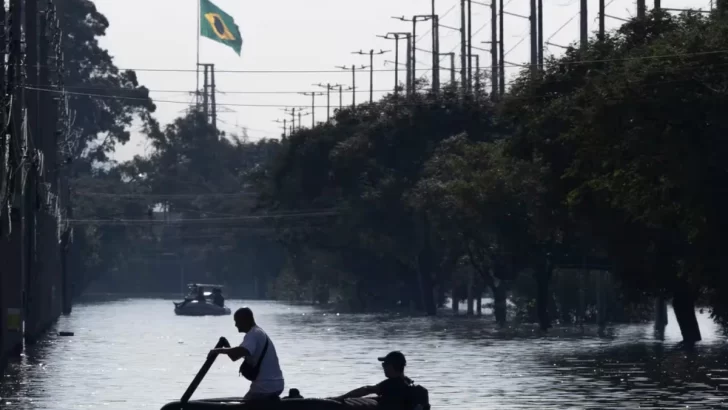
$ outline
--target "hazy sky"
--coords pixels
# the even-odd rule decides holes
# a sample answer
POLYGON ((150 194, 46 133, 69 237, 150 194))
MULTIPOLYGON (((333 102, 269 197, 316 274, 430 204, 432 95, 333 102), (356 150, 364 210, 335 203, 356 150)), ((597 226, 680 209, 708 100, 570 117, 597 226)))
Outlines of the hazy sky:
MULTIPOLYGON (((351 86, 351 71, 339 71, 335 66, 368 64, 368 56, 353 55, 353 51, 374 49, 394 50, 394 42, 375 37, 391 31, 410 31, 412 25, 390 17, 430 13, 431 0, 212 0, 221 8, 234 17, 242 33, 244 42, 240 58, 228 47, 204 38, 200 39, 200 63, 215 63, 216 70, 243 71, 328 70, 336 72, 300 73, 217 73, 219 129, 239 133, 240 127, 246 127, 252 140, 268 137, 279 138, 282 125, 275 122, 285 117, 284 107, 310 107, 303 112, 310 112, 311 99, 298 92, 325 91, 311 84, 330 82, 351 86)), ((109 49, 118 67, 137 69, 140 82, 149 88, 158 108, 155 116, 165 125, 181 115, 192 100, 196 82, 195 73, 197 34, 197 0, 95 0, 97 7, 110 21, 109 31, 100 44, 109 49), (144 71, 144 69, 187 70, 183 71, 144 71)), ((566 45, 578 39, 580 0, 544 0, 545 36, 550 43, 566 45)), ((506 15, 505 32, 506 62, 518 64, 529 60, 529 20, 506 15)), ((473 3, 473 18, 474 46, 488 48, 489 44, 479 44, 490 39, 490 8, 473 3)), ((436 10, 445 26, 460 27, 460 0, 437 0, 436 10)), ((135 127, 132 141, 117 148, 116 160, 122 161, 147 151, 144 139, 135 127)), ((607 15, 626 19, 635 13, 634 0, 608 0, 607 15)), ((440 52, 459 51, 460 37, 457 31, 441 28, 440 52)), ((394 72, 375 72, 374 82, 375 98, 394 87, 394 72)), ((662 0, 664 8, 708 8, 711 0, 662 0)), ((357 102, 369 99, 369 72, 357 75, 357 102)), ((528 16, 529 0, 505 0, 507 12, 528 16)), ((394 52, 375 57, 375 69, 393 69, 394 52)), ((589 0, 589 30, 597 29, 597 0, 589 0)), ((326 119, 326 96, 316 98, 316 122, 326 119)), ((431 68, 431 56, 424 52, 417 52, 418 68, 431 68)), ((431 43, 429 35, 419 40, 417 48, 430 50, 431 43)), ((474 50, 480 53, 482 66, 489 66, 489 52, 474 50)), ((607 21, 608 30, 617 27, 620 22, 610 17, 607 21)), ((513 77, 520 68, 507 66, 507 77, 513 77)), ((331 92, 331 105, 338 107, 339 94, 331 92)), ((419 23, 418 36, 427 32, 427 23, 419 23)), ((351 92, 344 92, 343 104, 351 104, 351 92)), ((547 53, 560 54, 560 47, 548 46, 547 53)), ((311 115, 303 117, 303 126, 311 126, 311 115)), ((444 71, 440 76, 444 82, 450 76, 444 71)), ((418 71, 418 76, 429 75, 424 71, 418 71)))

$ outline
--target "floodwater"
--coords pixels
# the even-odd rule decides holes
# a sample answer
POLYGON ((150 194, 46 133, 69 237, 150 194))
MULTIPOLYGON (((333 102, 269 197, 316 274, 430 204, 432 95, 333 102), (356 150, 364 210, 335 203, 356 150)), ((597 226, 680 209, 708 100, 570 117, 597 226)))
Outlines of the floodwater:
MULTIPOLYGON (((583 333, 575 328, 559 328, 543 338, 531 326, 498 330, 488 318, 410 318, 401 316, 336 314, 305 307, 269 302, 250 302, 258 321, 276 343, 288 388, 297 387, 305 397, 325 397, 343 393, 364 384, 376 383, 382 379, 381 368, 375 358, 393 349, 402 350, 408 357, 408 375, 429 389, 433 409, 619 409, 728 408, 728 348, 721 330, 704 314, 699 317, 705 341, 692 352, 685 352, 674 348, 681 338, 673 316, 662 340, 657 340, 650 325, 612 326, 603 338, 590 329, 583 333)), ((171 300, 123 299, 80 303, 69 317, 62 317, 52 332, 72 331, 75 337, 52 336, 29 349, 19 362, 12 363, 0 388, 0 409, 106 409, 159 409, 167 402, 179 399, 220 335, 239 342, 231 317, 175 317, 171 300)), ((223 357, 215 363, 193 398, 243 396, 249 383, 237 375, 237 366, 223 357)), ((228 301, 232 309, 242 306, 243 301, 228 301)))

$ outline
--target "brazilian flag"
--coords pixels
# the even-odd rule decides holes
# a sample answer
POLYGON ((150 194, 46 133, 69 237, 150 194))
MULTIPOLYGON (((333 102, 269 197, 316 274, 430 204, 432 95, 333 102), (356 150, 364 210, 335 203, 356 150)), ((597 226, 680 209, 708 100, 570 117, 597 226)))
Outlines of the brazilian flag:
POLYGON ((228 14, 223 11, 209 0, 200 0, 200 35, 211 39, 231 47, 239 56, 241 52, 242 40, 240 31, 233 18, 228 14))

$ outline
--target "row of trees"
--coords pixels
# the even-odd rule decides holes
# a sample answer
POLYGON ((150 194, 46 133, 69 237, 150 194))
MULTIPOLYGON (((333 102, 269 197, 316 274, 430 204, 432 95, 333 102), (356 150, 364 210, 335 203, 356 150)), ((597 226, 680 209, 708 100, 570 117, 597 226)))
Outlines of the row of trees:
MULTIPOLYGON (((424 89, 410 97, 392 94, 375 103, 339 111, 331 123, 297 132, 284 141, 267 177, 259 180, 264 205, 271 210, 336 209, 336 216, 302 227, 279 221, 276 225, 290 258, 282 280, 316 289, 335 290, 340 297, 361 307, 390 305, 407 301, 433 315, 446 290, 459 288, 458 268, 464 265, 477 272, 476 285, 492 290, 496 319, 504 322, 508 285, 527 274, 537 283, 536 315, 542 329, 549 329, 550 281, 556 268, 566 265, 606 266, 619 280, 626 296, 639 301, 651 296, 671 298, 686 343, 701 340, 694 312, 697 303, 707 303, 717 318, 727 319, 726 279, 722 271, 721 237, 727 222, 722 208, 728 172, 724 163, 728 125, 722 106, 728 96, 728 77, 722 69, 728 62, 728 22, 718 14, 705 16, 687 12, 677 17, 658 11, 644 19, 633 20, 615 32, 547 62, 543 71, 526 70, 512 83, 509 93, 495 104, 487 96, 462 98, 454 87, 434 94, 424 89)), ((323 302, 330 295, 317 291, 323 302)))
POLYGON ((110 290, 170 291, 183 281, 208 280, 226 282, 250 296, 347 303, 354 311, 407 306, 433 315, 448 293, 456 299, 491 291, 497 320, 505 323, 507 296, 529 308, 523 317, 536 320, 545 331, 555 315, 566 321, 571 306, 555 303, 553 281, 559 268, 567 265, 608 269, 620 282, 622 296, 641 303, 653 296, 671 298, 686 342, 701 339, 693 309, 698 302, 708 304, 718 319, 728 318, 721 264, 722 193, 726 171, 721 161, 726 149, 721 101, 727 97, 728 81, 721 68, 728 60, 728 23, 719 16, 653 14, 559 58, 549 60, 544 71, 524 71, 496 103, 484 92, 462 98, 455 84, 433 95, 423 82, 412 96, 388 95, 380 101, 338 111, 330 123, 302 130, 281 141, 251 142, 215 131, 194 110, 163 129, 152 117, 154 106, 132 72, 120 73, 96 41, 109 24, 88 0, 67 0, 64 7, 67 56, 74 65, 72 84, 119 96, 121 88, 136 99, 74 97, 72 102, 80 137, 74 158, 74 240, 85 246, 74 260, 79 285, 96 279, 110 290), (151 156, 120 165, 107 162, 115 143, 127 141, 132 118, 140 117, 155 151, 151 156))

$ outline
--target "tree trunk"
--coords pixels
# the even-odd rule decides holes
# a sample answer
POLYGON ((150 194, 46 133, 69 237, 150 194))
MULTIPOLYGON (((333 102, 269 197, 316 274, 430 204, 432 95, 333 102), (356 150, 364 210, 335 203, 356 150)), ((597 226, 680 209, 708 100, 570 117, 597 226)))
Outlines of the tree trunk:
POLYGON ((537 315, 540 328, 544 332, 551 328, 551 322, 548 307, 550 301, 549 292, 549 286, 553 271, 553 266, 549 263, 543 271, 536 271, 537 293, 537 315))
POLYGON ((432 250, 430 234, 430 225, 427 217, 423 217, 423 244, 418 259, 419 286, 422 303, 425 313, 429 316, 436 316, 437 310, 434 294, 434 281, 432 275, 432 268, 433 264, 432 259, 433 250, 432 250))
POLYGON ((437 313, 437 309, 434 296, 434 292, 432 286, 432 281, 425 277, 422 280, 422 301, 424 305, 424 309, 425 313, 429 316, 435 316, 437 313))
POLYGON ((667 304, 664 297, 659 296, 655 301, 655 328, 662 328, 666 327, 668 323, 667 308, 667 304))
POLYGON ((452 310, 453 314, 457 316, 459 313, 459 299, 457 294, 457 290, 456 286, 453 286, 451 293, 451 298, 452 310))
POLYGON ((470 272, 469 277, 467 288, 467 315, 470 316, 474 315, 474 291, 473 280, 474 280, 472 271, 470 272))
POLYGON ((478 316, 482 316, 482 297, 483 295, 482 288, 479 288, 476 293, 476 313, 478 316))
POLYGON ((438 308, 443 308, 445 304, 446 299, 446 295, 445 288, 441 280, 440 282, 437 286, 436 284, 436 304, 438 308))
POLYGON ((687 287, 677 288, 673 295, 673 307, 683 338, 683 343, 687 346, 691 346, 701 340, 701 336, 699 327, 695 313, 695 298, 692 292, 687 287))
POLYGON ((597 276, 596 295, 597 323, 601 332, 606 326, 607 320, 607 311, 606 307, 605 294, 604 290, 606 282, 605 277, 605 273, 601 271, 597 271, 597 276))
POLYGON ((494 301, 494 313, 495 319, 497 324, 501 326, 505 326, 507 317, 507 313, 506 294, 503 284, 498 285, 497 287, 494 283, 491 287, 493 295, 494 301))

